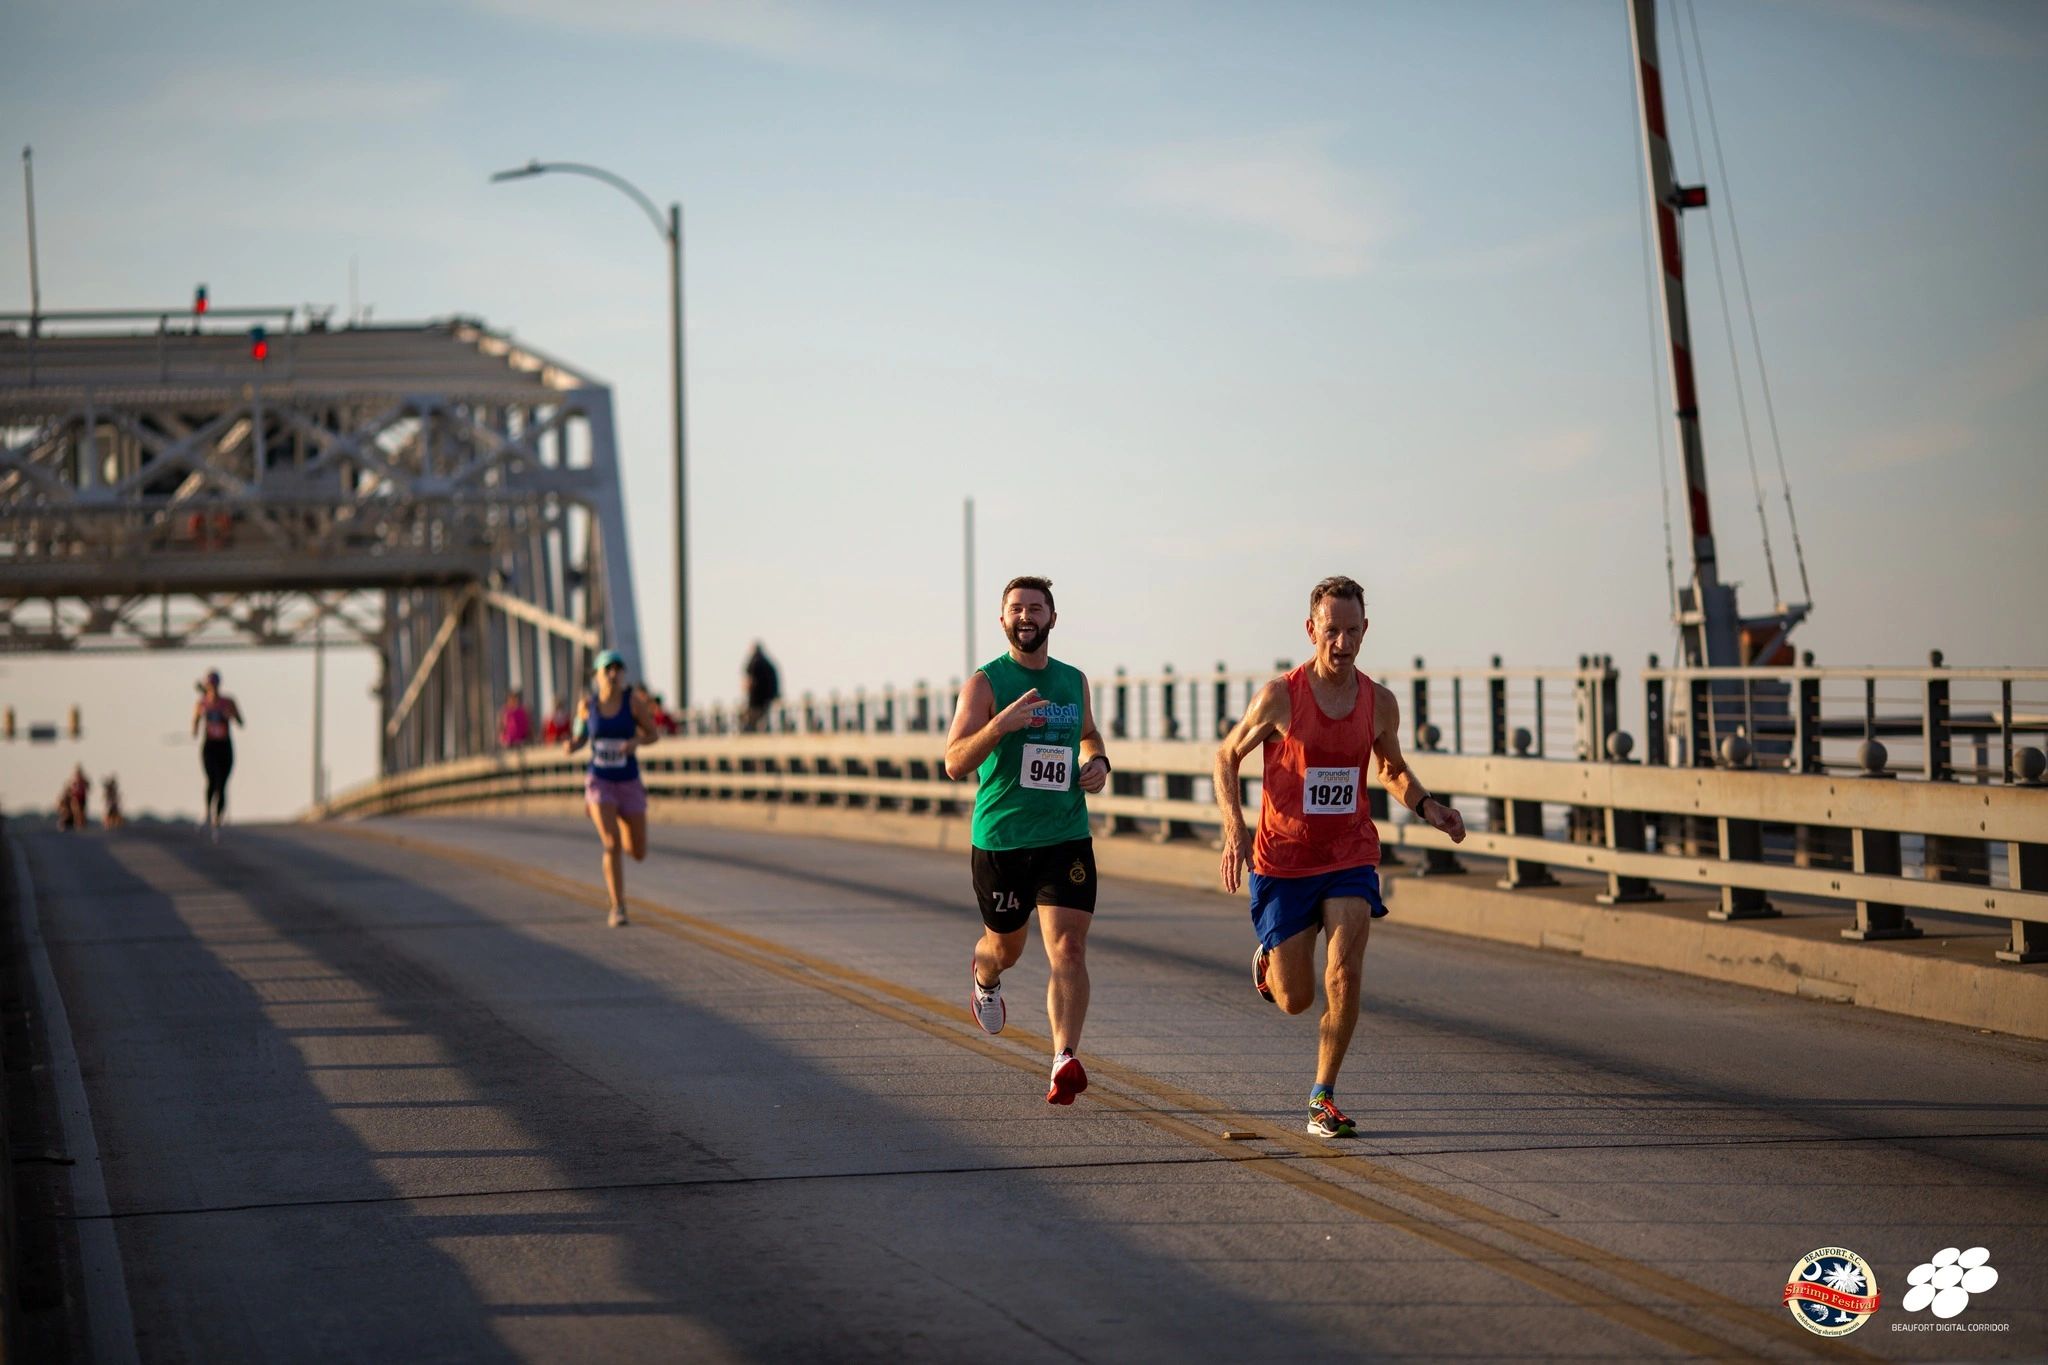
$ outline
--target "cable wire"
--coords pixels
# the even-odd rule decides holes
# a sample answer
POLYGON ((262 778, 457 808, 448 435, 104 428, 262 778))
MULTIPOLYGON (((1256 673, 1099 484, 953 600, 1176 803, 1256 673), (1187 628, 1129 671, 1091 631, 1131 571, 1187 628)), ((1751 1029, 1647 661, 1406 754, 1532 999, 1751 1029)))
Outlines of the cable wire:
POLYGON ((1716 163, 1719 186, 1726 205, 1734 256, 1752 338, 1767 421, 1775 453, 1805 602, 1810 606, 1813 598, 1777 421, 1766 366, 1733 203, 1732 188, 1726 168, 1697 21, 1696 5, 1688 3, 1688 17, 1693 36, 1693 51, 1700 68, 1702 91, 1716 163))
MULTIPOLYGON (((1754 499, 1759 518, 1764 555, 1774 604, 1784 602, 1779 586, 1760 473, 1758 469, 1731 313, 1729 307, 1714 215, 1709 211, 1707 218, 1710 246, 1716 285, 1730 358, 1741 428, 1751 474, 1754 499)), ((1700 156, 1704 146, 1699 132, 1682 29, 1674 21, 1673 32, 1694 152, 1700 156)), ((1675 20, 1680 0, 1672 0, 1675 20)), ((1706 79, 1702 67, 1702 85, 1706 79)))

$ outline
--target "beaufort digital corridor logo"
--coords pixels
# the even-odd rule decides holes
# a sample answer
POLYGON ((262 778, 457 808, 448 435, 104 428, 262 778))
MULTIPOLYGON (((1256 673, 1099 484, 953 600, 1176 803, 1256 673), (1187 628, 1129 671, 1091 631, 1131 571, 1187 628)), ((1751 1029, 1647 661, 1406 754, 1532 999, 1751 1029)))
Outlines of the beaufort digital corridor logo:
POLYGON ((1953 1319, 1968 1307, 1972 1296, 1985 1293, 1998 1284, 1999 1274, 1989 1263, 1990 1254, 1987 1248, 1980 1246, 1964 1249, 1949 1247, 1935 1253, 1931 1260, 1916 1267, 1908 1276, 1909 1287, 1900 1305, 1908 1313, 1931 1311, 1935 1319, 1953 1319))
POLYGON ((1873 1270, 1860 1256, 1844 1247, 1822 1247, 1811 1252, 1795 1264, 1784 1289, 1783 1301, 1802 1326, 1820 1336, 1844 1337, 1860 1328, 1878 1309, 1880 1300, 1873 1270))

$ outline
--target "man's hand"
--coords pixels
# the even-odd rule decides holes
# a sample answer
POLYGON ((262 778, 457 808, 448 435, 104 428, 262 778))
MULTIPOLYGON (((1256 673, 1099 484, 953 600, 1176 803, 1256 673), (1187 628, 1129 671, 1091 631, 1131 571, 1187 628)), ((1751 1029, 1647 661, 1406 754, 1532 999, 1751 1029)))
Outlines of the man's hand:
POLYGON ((1107 784, 1110 769, 1107 760, 1099 755, 1083 765, 1077 776, 1078 783, 1085 792, 1092 794, 1101 792, 1107 784))
POLYGON ((1045 725, 1044 719, 1036 713, 1036 708, 1043 704, 1043 700, 1036 688, 1029 690, 995 716, 995 725, 1000 734, 1009 734, 1029 727, 1045 725))
POLYGON ((1426 823, 1449 836, 1454 844, 1462 842, 1466 833, 1464 822, 1459 812, 1436 798, 1430 797, 1425 799, 1419 814, 1426 823), (1432 814, 1428 809, 1433 803, 1437 810, 1432 814))
POLYGON ((1234 836, 1227 832, 1224 836, 1220 868, 1220 873, 1223 889, 1234 894, 1240 889, 1246 869, 1250 867, 1252 861, 1253 839, 1249 829, 1240 829, 1234 836))

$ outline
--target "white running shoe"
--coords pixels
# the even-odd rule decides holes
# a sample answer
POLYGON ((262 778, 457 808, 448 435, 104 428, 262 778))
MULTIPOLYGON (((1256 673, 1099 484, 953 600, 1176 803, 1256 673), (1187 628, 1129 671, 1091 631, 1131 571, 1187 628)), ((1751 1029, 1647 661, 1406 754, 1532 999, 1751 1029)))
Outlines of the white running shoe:
POLYGON ((1088 1083, 1085 1071, 1079 1059, 1070 1052, 1064 1052, 1056 1060, 1051 1071, 1049 1087, 1046 1099, 1049 1104, 1071 1105, 1077 1095, 1086 1089, 1088 1083))
POLYGON ((993 987, 985 988, 980 985, 978 978, 971 969, 970 977, 971 983, 970 1012, 981 1029, 990 1036, 1001 1033, 1006 1021, 1006 1007, 1002 998, 1000 981, 993 987))
POLYGON ((625 927, 630 924, 626 910, 619 906, 613 906, 610 911, 608 921, 609 927, 625 927))

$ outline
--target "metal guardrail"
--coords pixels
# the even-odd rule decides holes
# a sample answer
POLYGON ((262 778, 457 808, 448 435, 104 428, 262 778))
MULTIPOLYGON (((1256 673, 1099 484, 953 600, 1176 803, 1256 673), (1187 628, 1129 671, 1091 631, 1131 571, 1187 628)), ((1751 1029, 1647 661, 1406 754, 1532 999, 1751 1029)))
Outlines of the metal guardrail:
MULTIPOLYGON (((2048 743, 2048 669, 1946 668, 1937 653, 1927 668, 1843 667, 1670 668, 1651 663, 1642 673, 1644 762, 1658 766, 1722 766, 1727 740, 1742 740, 1750 766, 1793 773, 1863 772, 1872 765, 1862 746, 1873 739, 1886 746, 1878 766, 1896 776, 1929 780, 2017 781, 2016 757, 2022 748, 2048 743)), ((1374 675, 1401 698, 1407 744, 1418 750, 1588 760, 1603 757, 1620 726, 1623 677, 1610 656, 1592 655, 1573 666, 1540 668, 1429 668, 1418 657, 1413 668, 1374 675)), ((1097 721, 1109 738, 1216 739, 1241 715, 1258 687, 1289 666, 1283 661, 1267 672, 1232 671, 1220 664, 1210 673, 1115 673, 1090 679, 1097 721)), ((759 728, 775 734, 876 734, 944 732, 961 683, 954 678, 942 690, 929 685, 804 695, 774 705, 759 728)), ((728 705, 697 708, 680 718, 682 733, 697 736, 736 735, 745 729, 743 709, 728 705)))
MULTIPOLYGON (((1403 720, 1419 748, 1432 733, 1456 752, 1519 752, 1535 756, 1591 758, 1603 750, 1602 737, 1618 729, 1618 675, 1609 658, 1594 656, 1573 667, 1509 668, 1496 658, 1488 668, 1427 668, 1419 657, 1412 669, 1372 675, 1402 698, 1403 720)), ((1090 680, 1095 716, 1104 734, 1113 739, 1218 740, 1245 710, 1256 690, 1293 665, 1279 660, 1272 671, 1233 671, 1220 663, 1208 673, 1179 673, 1169 666, 1154 674, 1132 674, 1121 668, 1090 680)), ((956 677, 941 689, 922 682, 912 687, 802 695, 771 706, 760 729, 771 734, 921 734, 946 732, 961 684, 956 677)), ((737 735, 745 729, 744 709, 734 704, 698 707, 680 717, 681 732, 695 736, 737 735)))
POLYGON ((2048 738, 2048 669, 1948 668, 1935 650, 1927 667, 1767 667, 1706 669, 1656 668, 1654 657, 1643 675, 1650 762, 1712 764, 1730 737, 1746 739, 1757 765, 1796 773, 1859 772, 1869 766, 1861 746, 1873 740, 1887 747, 1881 767, 1929 780, 2015 781, 2018 750, 2048 738))
MULTIPOLYGON (((2048 789, 2033 762, 2026 780, 2001 786, 1891 780, 1881 771, 1858 776, 1794 775, 1745 768, 1669 768, 1627 761, 1625 744, 1606 762, 1445 753, 1423 744, 1416 766, 1434 791, 1463 798, 1471 833, 1461 848, 1421 822, 1389 821, 1384 791, 1368 791, 1391 861, 1419 854, 1421 876, 1465 873, 1461 854, 1505 858, 1504 887, 1554 886, 1553 866, 1604 875, 1610 904, 1662 899, 1655 882, 1718 888, 1711 918, 1733 920, 1776 915, 1772 894, 1840 904, 1854 919, 1842 934, 1859 939, 1918 937, 1909 910, 2008 921, 2012 934, 1997 956, 2013 962, 2048 962, 2048 789)), ((945 816, 967 811, 974 788, 945 779, 936 732, 921 731, 688 736, 644 748, 640 759, 650 793, 663 800, 779 804, 945 816)), ((1209 789, 1215 749, 1207 740, 1125 740, 1114 743, 1117 787, 1088 802, 1105 838, 1213 839, 1218 822, 1209 789)), ((357 817, 427 810, 522 796, 581 793, 585 760, 550 749, 528 749, 440 765, 364 784, 312 812, 315 818, 357 817)), ((1245 778, 1248 808, 1259 783, 1245 778)))

